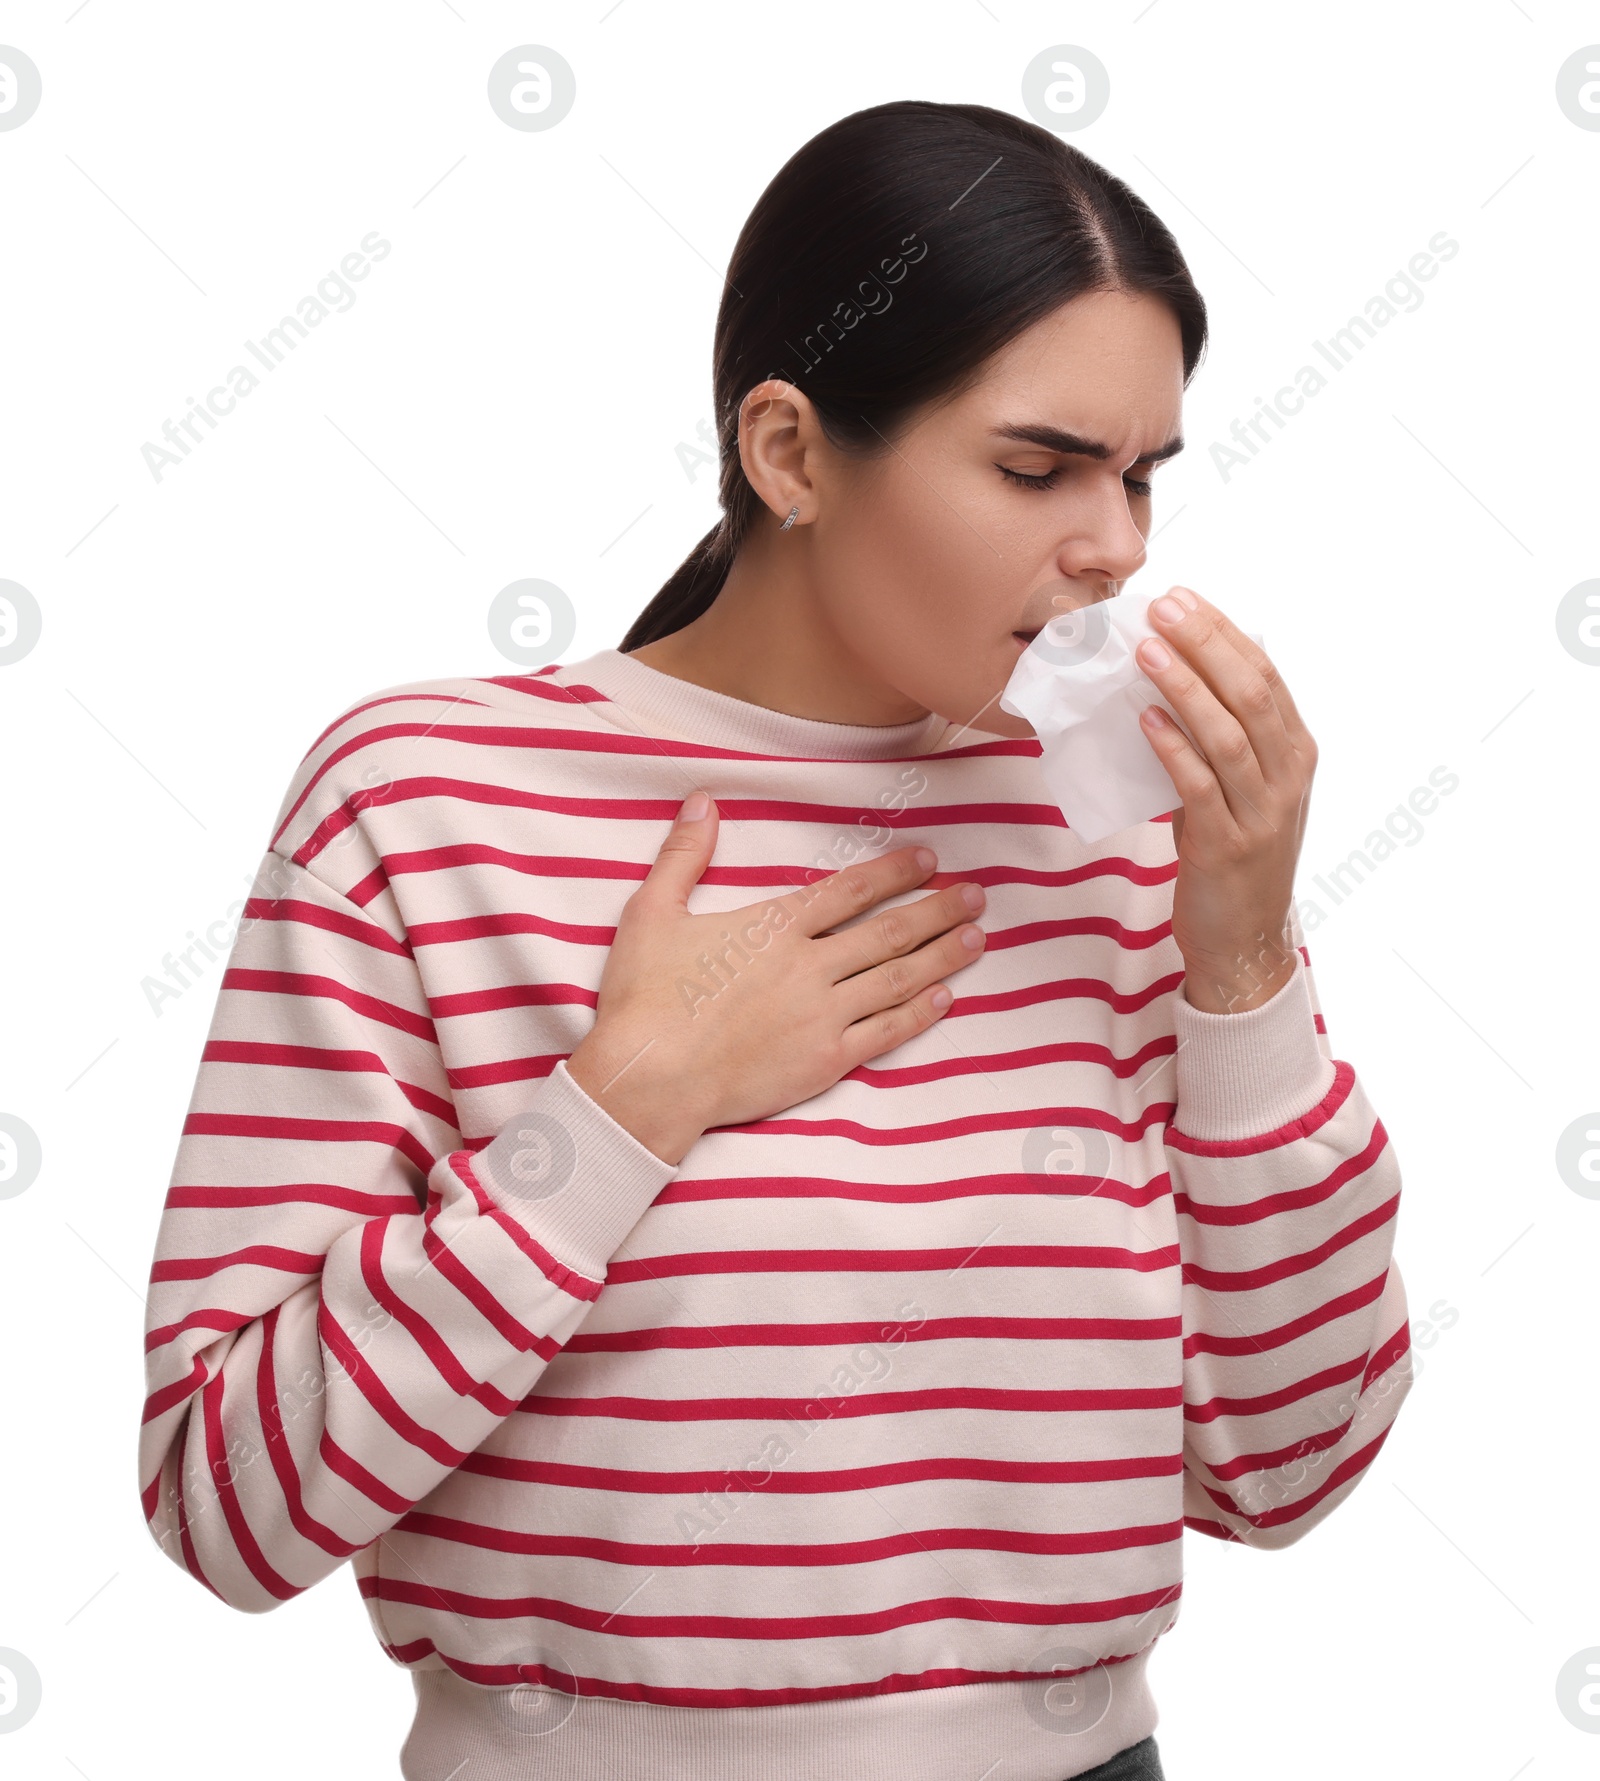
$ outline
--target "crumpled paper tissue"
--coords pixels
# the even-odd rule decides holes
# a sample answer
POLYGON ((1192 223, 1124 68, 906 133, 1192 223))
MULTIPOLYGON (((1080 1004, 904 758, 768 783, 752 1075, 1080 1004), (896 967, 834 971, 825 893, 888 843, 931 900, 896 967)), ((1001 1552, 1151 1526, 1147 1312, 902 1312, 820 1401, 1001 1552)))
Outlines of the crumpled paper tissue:
MULTIPOLYGON (((1002 709, 1031 723, 1042 745, 1041 767, 1045 781, 1072 831, 1087 844, 1181 806, 1182 799, 1138 720, 1145 705, 1159 704, 1203 756, 1204 752, 1174 709, 1139 667, 1133 653, 1142 638, 1159 634, 1147 616, 1149 604, 1167 590, 1127 592, 1054 617, 1022 653, 998 701, 1002 709)), ((1261 633, 1245 631, 1260 646, 1261 633)))

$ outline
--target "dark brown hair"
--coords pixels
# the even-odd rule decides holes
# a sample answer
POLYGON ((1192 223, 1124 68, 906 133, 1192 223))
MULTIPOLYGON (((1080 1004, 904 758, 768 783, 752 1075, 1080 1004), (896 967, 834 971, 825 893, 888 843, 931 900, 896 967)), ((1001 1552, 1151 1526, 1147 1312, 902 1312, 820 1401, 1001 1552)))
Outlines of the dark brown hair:
POLYGON ((625 653, 682 628, 711 606, 746 535, 768 512, 743 472, 738 446, 739 409, 748 391, 768 377, 781 377, 809 395, 830 443, 861 458, 880 454, 925 407, 968 389, 994 352, 1065 302, 1093 290, 1150 294, 1168 303, 1180 326, 1186 385, 1205 350, 1206 309, 1172 233, 1128 185, 1045 127, 983 105, 898 100, 853 113, 815 135, 784 164, 757 200, 736 242, 716 323, 713 368, 722 516, 636 618, 620 646, 625 653))

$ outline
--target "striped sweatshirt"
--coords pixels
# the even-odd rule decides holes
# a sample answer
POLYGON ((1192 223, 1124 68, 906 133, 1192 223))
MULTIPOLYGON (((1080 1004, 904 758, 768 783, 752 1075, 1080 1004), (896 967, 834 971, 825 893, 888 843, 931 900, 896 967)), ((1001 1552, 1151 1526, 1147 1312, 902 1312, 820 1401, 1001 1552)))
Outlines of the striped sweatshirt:
POLYGON ((529 674, 423 681, 363 697, 318 736, 289 785, 230 953, 161 1214, 150 1281, 139 1485, 151 1533, 173 1561, 232 1607, 268 1611, 349 1563, 384 1652, 413 1675, 417 1711, 401 1759, 408 1781, 869 1776, 875 1781, 1063 1781, 1148 1735, 1157 1721, 1145 1665, 1179 1613, 1184 1531, 1266 1549, 1299 1540, 1353 1490, 1381 1448, 1411 1382, 1406 1296, 1393 1258, 1400 1185, 1395 1149, 1351 1065, 1332 1054, 1298 920, 1293 976, 1257 1008, 1221 1015, 1190 1006, 1170 921, 1176 861, 1169 817, 1083 845, 1045 793, 1037 745, 927 719, 867 728, 800 718, 706 690, 607 649, 529 674), (937 850, 938 873, 887 907, 966 878, 986 887, 986 951, 948 980, 956 998, 943 1019, 804 1102, 753 1123, 711 1129, 672 1167, 611 1118, 564 1069, 588 1029, 618 917, 693 786, 717 799, 721 833, 689 908, 730 914, 727 948, 705 958, 704 993, 759 965, 730 915, 912 841, 937 850))

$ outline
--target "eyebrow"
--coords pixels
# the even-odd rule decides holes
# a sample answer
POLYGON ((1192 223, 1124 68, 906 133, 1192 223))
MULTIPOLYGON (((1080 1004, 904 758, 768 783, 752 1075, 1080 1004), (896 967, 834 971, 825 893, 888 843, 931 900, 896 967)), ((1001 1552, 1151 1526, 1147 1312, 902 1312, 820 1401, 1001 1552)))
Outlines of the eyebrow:
MULTIPOLYGON (((1017 423, 995 427, 993 436, 1037 445, 1062 454, 1083 456, 1103 461, 1111 455, 1110 447, 1102 443, 1044 423, 1017 423)), ((1155 463, 1169 458, 1184 450, 1184 442, 1180 434, 1154 450, 1141 454, 1135 463, 1155 463)))

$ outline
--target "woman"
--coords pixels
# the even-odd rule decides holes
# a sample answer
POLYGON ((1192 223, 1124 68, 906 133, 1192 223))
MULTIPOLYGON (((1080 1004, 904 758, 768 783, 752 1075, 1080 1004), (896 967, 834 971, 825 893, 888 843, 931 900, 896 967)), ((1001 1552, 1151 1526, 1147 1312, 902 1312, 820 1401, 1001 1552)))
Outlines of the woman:
POLYGON ((286 797, 221 992, 156 1245, 142 1482, 151 1529, 174 1560, 239 1609, 265 1611, 352 1560, 378 1638, 417 1684, 405 1776, 736 1777, 844 1774, 923 1781, 1160 1777, 1147 1659, 1177 1617, 1183 1528, 1266 1548, 1295 1541, 1346 1497, 1377 1453, 1409 1385, 1407 1303, 1391 1254, 1400 1185, 1394 1152, 1353 1071, 1330 1052, 1290 896, 1316 750, 1273 664, 1209 602, 1182 592, 1144 669, 1186 721, 1148 731, 1183 808, 1085 846, 1047 798, 1031 733, 995 703, 1021 651, 1048 619, 1114 595, 1143 561, 1155 466, 1179 448, 1181 396, 1203 348, 1205 310, 1170 232, 1125 185, 1044 130, 986 107, 903 102, 855 113, 808 142, 763 193, 734 250, 715 343, 723 516, 615 648, 531 674, 424 681, 355 703, 313 744, 286 797))

